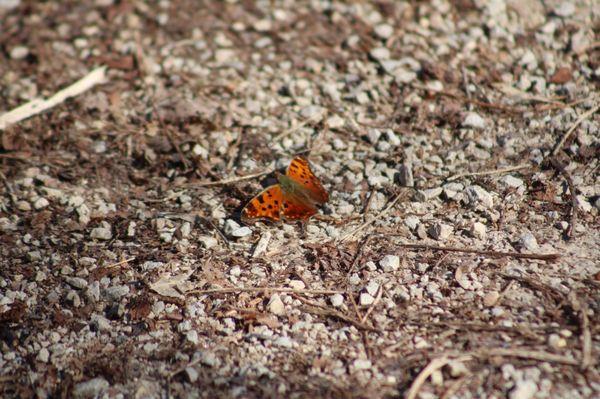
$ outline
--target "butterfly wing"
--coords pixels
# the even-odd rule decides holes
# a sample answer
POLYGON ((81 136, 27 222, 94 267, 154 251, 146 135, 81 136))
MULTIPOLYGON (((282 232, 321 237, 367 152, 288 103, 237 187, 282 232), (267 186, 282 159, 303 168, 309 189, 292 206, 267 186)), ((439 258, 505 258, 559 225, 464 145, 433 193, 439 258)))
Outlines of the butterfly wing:
POLYGON ((296 156, 291 162, 287 170, 286 175, 301 185, 305 189, 306 189, 310 197, 316 204, 321 205, 327 202, 329 197, 327 192, 322 185, 319 179, 315 176, 310 167, 310 165, 307 159, 301 156, 296 156))
POLYGON ((298 199, 291 196, 286 196, 284 192, 282 207, 281 205, 281 214, 284 219, 293 220, 308 220, 312 216, 318 212, 317 208, 311 204, 298 201, 298 199))
POLYGON ((252 199, 243 209, 241 214, 243 219, 249 220, 256 219, 267 219, 277 221, 281 219, 281 210, 284 202, 283 195, 280 185, 276 184, 266 188, 252 199))

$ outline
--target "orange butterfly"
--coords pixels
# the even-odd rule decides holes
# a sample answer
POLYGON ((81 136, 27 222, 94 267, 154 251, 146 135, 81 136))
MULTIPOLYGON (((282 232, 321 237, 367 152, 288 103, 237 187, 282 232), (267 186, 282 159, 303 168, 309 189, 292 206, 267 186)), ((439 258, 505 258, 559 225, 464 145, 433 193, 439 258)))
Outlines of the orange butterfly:
POLYGON ((298 220, 306 220, 318 212, 318 207, 327 202, 329 197, 318 178, 313 173, 307 159, 301 156, 296 156, 290 163, 285 175, 277 173, 278 183, 270 186, 265 189, 252 199, 242 210, 242 220, 265 219, 276 221, 283 219, 298 220))

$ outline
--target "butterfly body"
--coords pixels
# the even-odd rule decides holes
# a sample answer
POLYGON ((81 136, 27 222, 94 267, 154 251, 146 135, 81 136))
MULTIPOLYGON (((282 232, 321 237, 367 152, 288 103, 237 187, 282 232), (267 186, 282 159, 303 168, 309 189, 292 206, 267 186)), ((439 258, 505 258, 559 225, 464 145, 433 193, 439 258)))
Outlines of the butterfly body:
POLYGON ((318 212, 318 207, 322 205, 328 201, 328 195, 318 178, 313 173, 307 160, 303 157, 297 156, 292 161, 285 174, 277 174, 278 183, 268 187, 251 200, 242 211, 242 219, 248 220, 257 219, 266 219, 276 221, 283 219, 298 220, 306 220, 318 212))

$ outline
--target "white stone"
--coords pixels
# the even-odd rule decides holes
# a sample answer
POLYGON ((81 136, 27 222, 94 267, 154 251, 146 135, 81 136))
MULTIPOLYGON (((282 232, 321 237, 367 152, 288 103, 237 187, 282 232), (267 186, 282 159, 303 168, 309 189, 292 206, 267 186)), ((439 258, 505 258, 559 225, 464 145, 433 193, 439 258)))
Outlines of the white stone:
POLYGON ((374 303, 375 298, 371 295, 367 293, 362 293, 360 294, 360 298, 359 300, 361 305, 364 306, 370 305, 374 303))
POLYGON ((379 263, 382 268, 385 272, 390 272, 398 270, 400 266, 400 259, 398 256, 394 255, 386 255, 381 259, 379 263))
POLYGON ((570 2, 561 2, 559 6, 554 9, 554 13, 558 16, 563 17, 568 17, 574 14, 576 10, 576 8, 574 4, 570 2))
POLYGON ((378 47, 373 49, 370 52, 371 57, 372 57, 377 60, 386 60, 390 58, 390 50, 384 47, 378 47))
POLYGON ((36 358, 39 361, 46 363, 50 360, 49 359, 50 354, 47 348, 41 348, 36 358))
POLYGON ((243 226, 235 230, 231 233, 231 237, 236 238, 242 238, 248 236, 252 234, 252 230, 247 226, 243 226))
POLYGON ((285 314, 285 306, 283 302, 278 294, 273 294, 270 299, 268 304, 268 308, 270 312, 276 315, 280 316, 285 314))
POLYGON ((257 21, 253 24, 253 28, 257 31, 259 32, 263 32, 270 31, 272 28, 272 24, 271 20, 267 19, 262 19, 257 21))
POLYGON ((198 379, 199 375, 198 371, 193 367, 190 366, 185 369, 185 375, 187 379, 190 383, 194 383, 198 379))
POLYGON ((330 301, 333 307, 340 307, 342 306, 344 302, 344 298, 342 294, 335 294, 330 296, 330 301))
POLYGON ((40 210, 48 206, 49 205, 49 201, 45 198, 44 197, 40 197, 35 201, 33 205, 36 210, 40 210))
POLYGON ((536 250, 540 247, 539 246, 535 237, 532 233, 524 233, 519 239, 519 243, 523 248, 532 251, 536 250))
POLYGON ((215 238, 211 236, 202 236, 198 237, 198 240, 204 248, 209 249, 214 247, 218 244, 218 240, 215 238))
POLYGON ((483 240, 485 239, 487 234, 486 227, 483 223, 478 222, 474 222, 471 228, 471 232, 472 236, 478 239, 483 240))
POLYGON ((415 195, 417 201, 421 202, 425 202, 433 199, 438 197, 442 194, 443 190, 443 188, 439 187, 435 187, 433 188, 422 190, 418 190, 416 194, 415 195))
POLYGON ((276 339, 275 339, 273 343, 278 346, 286 348, 290 348, 293 346, 293 342, 290 338, 286 336, 283 336, 276 339))
POLYGON ((413 231, 417 228, 420 223, 420 221, 418 217, 414 216, 408 216, 404 221, 404 223, 409 229, 413 231))
POLYGON ((448 238, 452 233, 453 231, 453 227, 449 225, 441 223, 436 223, 428 229, 428 234, 433 238, 437 240, 444 240, 448 238))
POLYGON ((341 128, 345 126, 345 120, 339 116, 337 115, 331 115, 326 121, 327 126, 331 129, 336 129, 341 128))
POLYGON ((394 33, 394 29, 391 25, 387 24, 379 24, 381 25, 377 25, 374 29, 375 34, 380 38, 382 39, 386 39, 390 38, 393 34, 394 33))
POLYGON ((486 120, 479 115, 479 114, 473 112, 469 112, 471 113, 468 113, 463 121, 462 126, 465 127, 471 128, 482 129, 486 127, 486 120))
POLYGON ((534 397, 538 390, 538 386, 534 381, 530 380, 518 380, 515 387, 509 394, 509 399, 530 399, 534 397))
POLYGON ((564 348, 567 344, 566 340, 564 338, 557 334, 550 334, 548 338, 548 343, 551 347, 555 349, 559 349, 564 348))
POLYGON ((322 120, 325 115, 326 111, 327 110, 323 107, 316 105, 310 105, 308 106, 303 108, 300 112, 300 114, 303 118, 308 119, 312 121, 318 122, 322 120))
POLYGON ((110 228, 102 227, 97 227, 91 230, 90 237, 94 239, 104 240, 108 240, 112 239, 112 233, 110 228))
POLYGON ((366 370, 370 369, 372 368, 372 364, 370 360, 366 359, 356 359, 353 363, 353 367, 355 371, 366 370))
POLYGON ((524 182, 520 179, 510 175, 506 175, 499 180, 500 182, 501 183, 508 187, 517 188, 523 186, 524 182))
POLYGON ((231 49, 223 48, 215 51, 215 61, 218 63, 223 63, 230 62, 236 59, 237 55, 235 51, 231 49))
POLYGON ((493 208, 493 198, 491 194, 481 187, 477 185, 473 185, 466 188, 465 191, 470 203, 474 205, 478 203, 483 205, 488 208, 493 208))
POLYGON ((81 399, 93 398, 100 397, 102 392, 108 389, 110 385, 103 377, 98 377, 93 379, 83 382, 76 384, 72 392, 74 398, 81 399))
POLYGON ((29 50, 27 47, 23 46, 15 46, 10 52, 10 57, 15 60, 18 60, 23 59, 29 55, 29 50))
POLYGON ((199 343, 199 339, 198 334, 195 330, 191 330, 186 333, 186 340, 192 344, 192 345, 196 345, 199 343))

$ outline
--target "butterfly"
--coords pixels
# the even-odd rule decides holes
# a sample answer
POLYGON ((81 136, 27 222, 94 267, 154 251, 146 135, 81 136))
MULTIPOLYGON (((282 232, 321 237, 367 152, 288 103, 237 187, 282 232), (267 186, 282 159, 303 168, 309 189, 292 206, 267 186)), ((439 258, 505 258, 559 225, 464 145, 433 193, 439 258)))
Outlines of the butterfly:
POLYGON ((301 156, 296 156, 291 162, 285 174, 277 173, 278 184, 271 185, 254 197, 242 210, 242 220, 263 219, 278 221, 282 219, 291 220, 300 220, 305 221, 318 212, 318 207, 326 203, 329 199, 329 195, 311 169, 308 160, 301 156))

